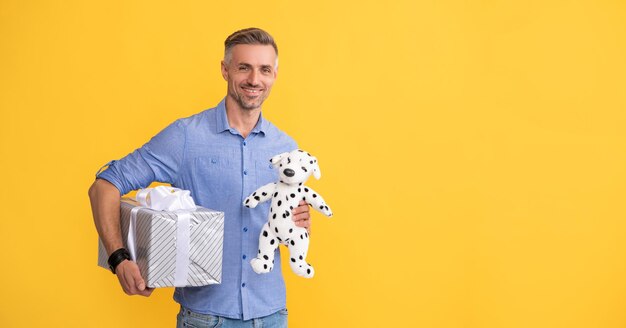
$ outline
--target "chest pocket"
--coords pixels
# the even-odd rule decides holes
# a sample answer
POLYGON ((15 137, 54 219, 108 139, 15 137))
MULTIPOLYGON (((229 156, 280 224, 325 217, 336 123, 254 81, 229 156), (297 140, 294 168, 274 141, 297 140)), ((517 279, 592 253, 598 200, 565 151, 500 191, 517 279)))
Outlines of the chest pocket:
POLYGON ((241 178, 236 166, 228 157, 222 154, 218 155, 212 155, 197 157, 194 161, 194 183, 202 194, 206 194, 209 199, 213 199, 233 196, 239 188, 236 187, 241 185, 241 178), (220 197, 215 196, 220 195, 220 197))
POLYGON ((279 175, 277 169, 273 167, 268 161, 256 161, 255 163, 257 182, 258 188, 266 184, 278 181, 279 175))

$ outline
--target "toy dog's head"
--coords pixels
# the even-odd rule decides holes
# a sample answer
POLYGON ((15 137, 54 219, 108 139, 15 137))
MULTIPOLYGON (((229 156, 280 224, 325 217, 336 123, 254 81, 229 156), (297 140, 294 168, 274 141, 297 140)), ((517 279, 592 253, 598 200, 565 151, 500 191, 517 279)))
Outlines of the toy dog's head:
POLYGON ((295 150, 287 153, 282 153, 271 158, 270 162, 274 167, 278 167, 281 181, 288 184, 304 183, 312 173, 316 179, 320 179, 321 173, 316 158, 310 154, 300 149, 295 150))

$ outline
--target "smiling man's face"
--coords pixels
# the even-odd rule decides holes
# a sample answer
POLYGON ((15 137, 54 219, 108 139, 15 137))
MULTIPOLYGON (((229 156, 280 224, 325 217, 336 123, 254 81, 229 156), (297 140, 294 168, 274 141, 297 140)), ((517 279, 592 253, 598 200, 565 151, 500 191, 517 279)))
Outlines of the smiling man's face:
POLYGON ((228 83, 228 97, 235 101, 241 109, 251 110, 260 108, 265 99, 268 97, 277 75, 277 56, 274 48, 270 45, 258 45, 240 44, 232 47, 229 63, 222 61, 222 74, 224 78, 228 83))

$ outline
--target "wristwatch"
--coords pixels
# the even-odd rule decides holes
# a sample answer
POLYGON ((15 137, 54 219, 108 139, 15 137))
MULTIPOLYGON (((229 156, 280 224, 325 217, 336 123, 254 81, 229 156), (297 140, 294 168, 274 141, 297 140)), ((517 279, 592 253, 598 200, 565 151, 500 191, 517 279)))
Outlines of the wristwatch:
POLYGON ((115 251, 109 256, 108 261, 109 267, 113 274, 116 274, 115 270, 118 265, 125 260, 131 260, 131 257, 129 251, 124 248, 120 248, 115 251))

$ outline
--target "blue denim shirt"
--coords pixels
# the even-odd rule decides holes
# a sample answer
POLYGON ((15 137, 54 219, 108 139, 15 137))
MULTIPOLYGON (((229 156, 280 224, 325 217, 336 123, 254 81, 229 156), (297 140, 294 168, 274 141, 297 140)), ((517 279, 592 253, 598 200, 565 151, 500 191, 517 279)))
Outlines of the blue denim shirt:
POLYGON ((259 187, 278 179, 278 172, 270 166, 269 159, 275 155, 297 149, 295 141, 262 117, 246 139, 229 126, 224 99, 217 106, 190 117, 177 120, 155 136, 146 144, 118 161, 112 161, 106 170, 100 173, 97 177, 107 180, 117 187, 122 195, 134 190, 147 187, 154 181, 169 183, 174 187, 189 190, 196 203, 201 206, 225 212, 222 284, 202 287, 175 288, 174 299, 185 307, 196 312, 246 320, 272 314, 286 307, 286 292, 278 253, 273 271, 267 274, 256 274, 248 262, 257 255, 260 229, 267 220, 269 202, 262 203, 253 210, 242 206, 243 200, 259 187))

